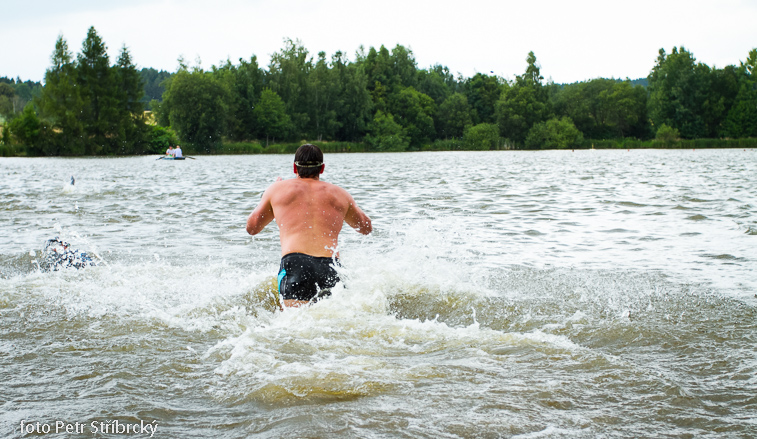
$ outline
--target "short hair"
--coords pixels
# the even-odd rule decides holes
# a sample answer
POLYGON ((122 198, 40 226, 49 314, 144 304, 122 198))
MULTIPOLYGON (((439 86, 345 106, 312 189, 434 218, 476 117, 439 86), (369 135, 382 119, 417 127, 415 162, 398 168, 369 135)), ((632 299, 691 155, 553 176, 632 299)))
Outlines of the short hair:
POLYGON ((318 146, 311 144, 304 144, 298 148, 295 154, 295 163, 298 175, 302 178, 312 178, 319 175, 323 164, 323 154, 318 146))

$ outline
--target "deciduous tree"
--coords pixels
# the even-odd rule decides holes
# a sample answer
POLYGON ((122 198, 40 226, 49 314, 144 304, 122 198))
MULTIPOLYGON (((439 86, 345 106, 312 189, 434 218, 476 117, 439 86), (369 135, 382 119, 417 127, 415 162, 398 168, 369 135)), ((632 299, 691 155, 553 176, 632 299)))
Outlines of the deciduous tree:
POLYGON ((729 110, 727 117, 724 123, 724 135, 732 137, 757 137, 757 49, 752 49, 746 61, 741 63, 740 70, 739 90, 733 104, 729 110))
POLYGON ((506 89, 506 84, 502 83, 496 76, 489 76, 481 73, 477 73, 466 81, 463 86, 463 91, 472 109, 471 114, 474 124, 485 123, 494 123, 496 119, 495 114, 495 107, 501 95, 506 89))
POLYGON ((324 139, 333 140, 341 124, 338 120, 336 108, 339 97, 338 83, 335 79, 335 72, 332 71, 327 61, 325 52, 319 52, 317 61, 313 70, 310 75, 310 84, 309 86, 312 91, 312 103, 310 106, 310 120, 313 121, 311 136, 319 141, 324 139))
POLYGON ((294 132, 298 137, 306 137, 311 130, 311 119, 309 115, 312 102, 312 91, 309 86, 308 77, 312 69, 312 58, 299 40, 285 39, 285 47, 279 52, 272 54, 268 75, 268 87, 282 99, 285 104, 287 113, 291 118, 294 132))
POLYGON ((349 63, 340 51, 333 55, 331 64, 334 74, 332 78, 337 83, 338 96, 335 104, 336 118, 340 123, 337 133, 337 140, 354 141, 361 140, 367 130, 368 124, 372 117, 373 104, 368 87, 368 77, 365 72, 365 65, 359 62, 349 63))
POLYGON ((258 123, 259 133, 266 138, 266 147, 269 141, 285 137, 292 131, 292 122, 286 110, 286 106, 282 99, 271 89, 265 88, 262 93, 259 101, 254 110, 255 116, 258 123))
POLYGON ((656 64, 649 75, 649 115, 654 125, 659 126, 665 124, 679 130, 683 138, 695 138, 704 137, 708 131, 703 115, 703 106, 707 96, 710 70, 708 66, 697 62, 693 55, 683 47, 679 48, 674 47, 669 56, 664 49, 660 49, 656 64))
POLYGON ((439 106, 438 115, 439 126, 437 131, 438 137, 449 138, 462 138, 466 128, 472 125, 471 110, 466 97, 461 93, 456 93, 451 95, 439 106))
POLYGON ((395 121, 393 115, 385 113, 379 109, 369 126, 369 132, 364 141, 376 151, 393 152, 405 151, 409 145, 409 140, 403 127, 395 121))
POLYGON ((254 109, 262 93, 264 72, 258 67, 257 57, 253 55, 249 60, 239 58, 239 65, 233 65, 229 60, 223 65, 219 67, 213 67, 213 72, 228 90, 228 115, 226 136, 230 139, 238 141, 255 139, 257 131, 257 124, 254 114, 254 109))
POLYGON ((496 149, 500 139, 498 127, 495 124, 483 123, 467 128, 463 137, 463 141, 468 149, 479 150, 487 150, 496 149))
POLYGON ((192 72, 185 69, 180 70, 172 79, 165 94, 161 110, 166 112, 172 126, 176 131, 181 141, 192 145, 199 150, 212 153, 221 143, 225 127, 228 96, 228 91, 218 79, 196 67, 192 72))
POLYGON ((595 139, 621 138, 630 136, 635 137, 647 137, 646 92, 642 87, 633 87, 629 81, 620 82, 616 80, 599 78, 585 82, 567 85, 556 93, 553 99, 553 108, 558 115, 569 117, 586 138, 595 139))
POLYGON ((410 146, 413 148, 418 149, 425 144, 429 143, 436 133, 434 125, 433 117, 436 111, 436 106, 433 100, 428 96, 423 94, 411 87, 408 87, 390 95, 388 105, 389 111, 398 119, 395 119, 403 128, 408 137, 410 146))
POLYGON ((530 130, 525 141, 525 146, 530 149, 563 149, 580 147, 583 139, 582 134, 568 117, 554 118, 547 121, 534 124, 530 130))

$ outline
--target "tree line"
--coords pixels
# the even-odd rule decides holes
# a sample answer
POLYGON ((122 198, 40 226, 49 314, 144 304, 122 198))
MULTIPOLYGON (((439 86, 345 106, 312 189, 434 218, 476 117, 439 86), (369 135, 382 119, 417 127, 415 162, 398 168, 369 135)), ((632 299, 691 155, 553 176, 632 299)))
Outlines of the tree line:
POLYGON ((256 57, 233 64, 229 61, 208 71, 182 63, 177 73, 166 81, 163 103, 153 102, 160 124, 175 128, 180 138, 213 151, 224 138, 229 141, 310 139, 365 143, 372 151, 419 150, 430 144, 452 142, 469 149, 490 149, 502 145, 528 149, 580 147, 587 140, 626 139, 650 140, 659 134, 664 138, 734 138, 757 137, 757 116, 752 109, 757 105, 757 78, 751 74, 757 62, 757 48, 741 65, 715 69, 698 62, 687 49, 674 47, 670 55, 661 49, 645 88, 629 80, 597 79, 565 86, 544 81, 534 52, 528 53, 525 72, 509 81, 497 76, 478 73, 469 78, 453 75, 442 65, 420 70, 411 51, 399 44, 391 51, 383 47, 358 50, 352 63, 339 51, 328 60, 322 51, 314 59, 298 41, 286 40, 284 48, 273 55, 267 69, 260 68, 256 57))
MULTIPOLYGON (((29 155, 136 154, 160 152, 169 144, 179 142, 198 152, 219 152, 228 143, 258 143, 261 150, 276 142, 320 141, 359 144, 366 151, 398 151, 431 149, 578 148, 595 141, 757 138, 757 48, 740 64, 715 69, 699 62, 683 47, 674 47, 669 54, 662 48, 645 82, 600 78, 563 86, 544 80, 533 51, 526 58, 526 70, 512 80, 479 72, 468 78, 453 74, 442 64, 420 69, 411 50, 403 46, 358 49, 352 61, 345 53, 311 55, 299 41, 285 40, 283 49, 273 54, 267 66, 261 67, 256 56, 233 63, 229 60, 207 69, 189 65, 180 58, 178 70, 171 74, 150 69, 137 70, 127 48, 123 46, 115 63, 110 64, 104 43, 92 27, 75 59, 61 35, 57 40, 43 88, 28 100, 22 111, 12 116, 2 136, 4 144, 24 144, 29 155), (154 127, 144 110, 151 108, 154 127)), ((0 111, 4 107, 0 87, 0 111)))

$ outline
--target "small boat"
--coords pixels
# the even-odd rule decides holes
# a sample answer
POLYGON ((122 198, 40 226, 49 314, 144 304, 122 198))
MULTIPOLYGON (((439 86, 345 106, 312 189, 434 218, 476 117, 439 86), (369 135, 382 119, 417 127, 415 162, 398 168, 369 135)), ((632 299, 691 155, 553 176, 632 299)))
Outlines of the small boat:
POLYGON ((163 156, 165 157, 160 157, 156 160, 184 160, 187 158, 185 157, 181 157, 163 156))

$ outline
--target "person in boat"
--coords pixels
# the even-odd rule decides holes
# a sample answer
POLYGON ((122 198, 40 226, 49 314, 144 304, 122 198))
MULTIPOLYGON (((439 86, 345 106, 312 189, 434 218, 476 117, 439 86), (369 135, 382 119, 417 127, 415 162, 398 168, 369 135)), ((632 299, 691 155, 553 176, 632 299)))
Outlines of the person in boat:
POLYGON ((317 146, 305 143, 295 152, 293 170, 297 178, 284 180, 279 179, 265 190, 259 204, 246 220, 246 231, 251 235, 257 235, 268 224, 275 219, 279 228, 282 257, 278 277, 278 287, 285 306, 296 307, 315 301, 330 294, 330 289, 340 280, 335 268, 339 263, 336 251, 339 234, 345 222, 362 234, 372 233, 372 221, 357 205, 353 197, 344 189, 331 183, 320 181, 320 176, 324 171, 323 154, 317 146))
POLYGON ((183 157, 182 152, 180 145, 177 145, 174 149, 174 157, 177 158, 181 158, 183 157))
POLYGON ((175 152, 173 146, 169 146, 166 152, 166 156, 169 157, 173 157, 175 152))

